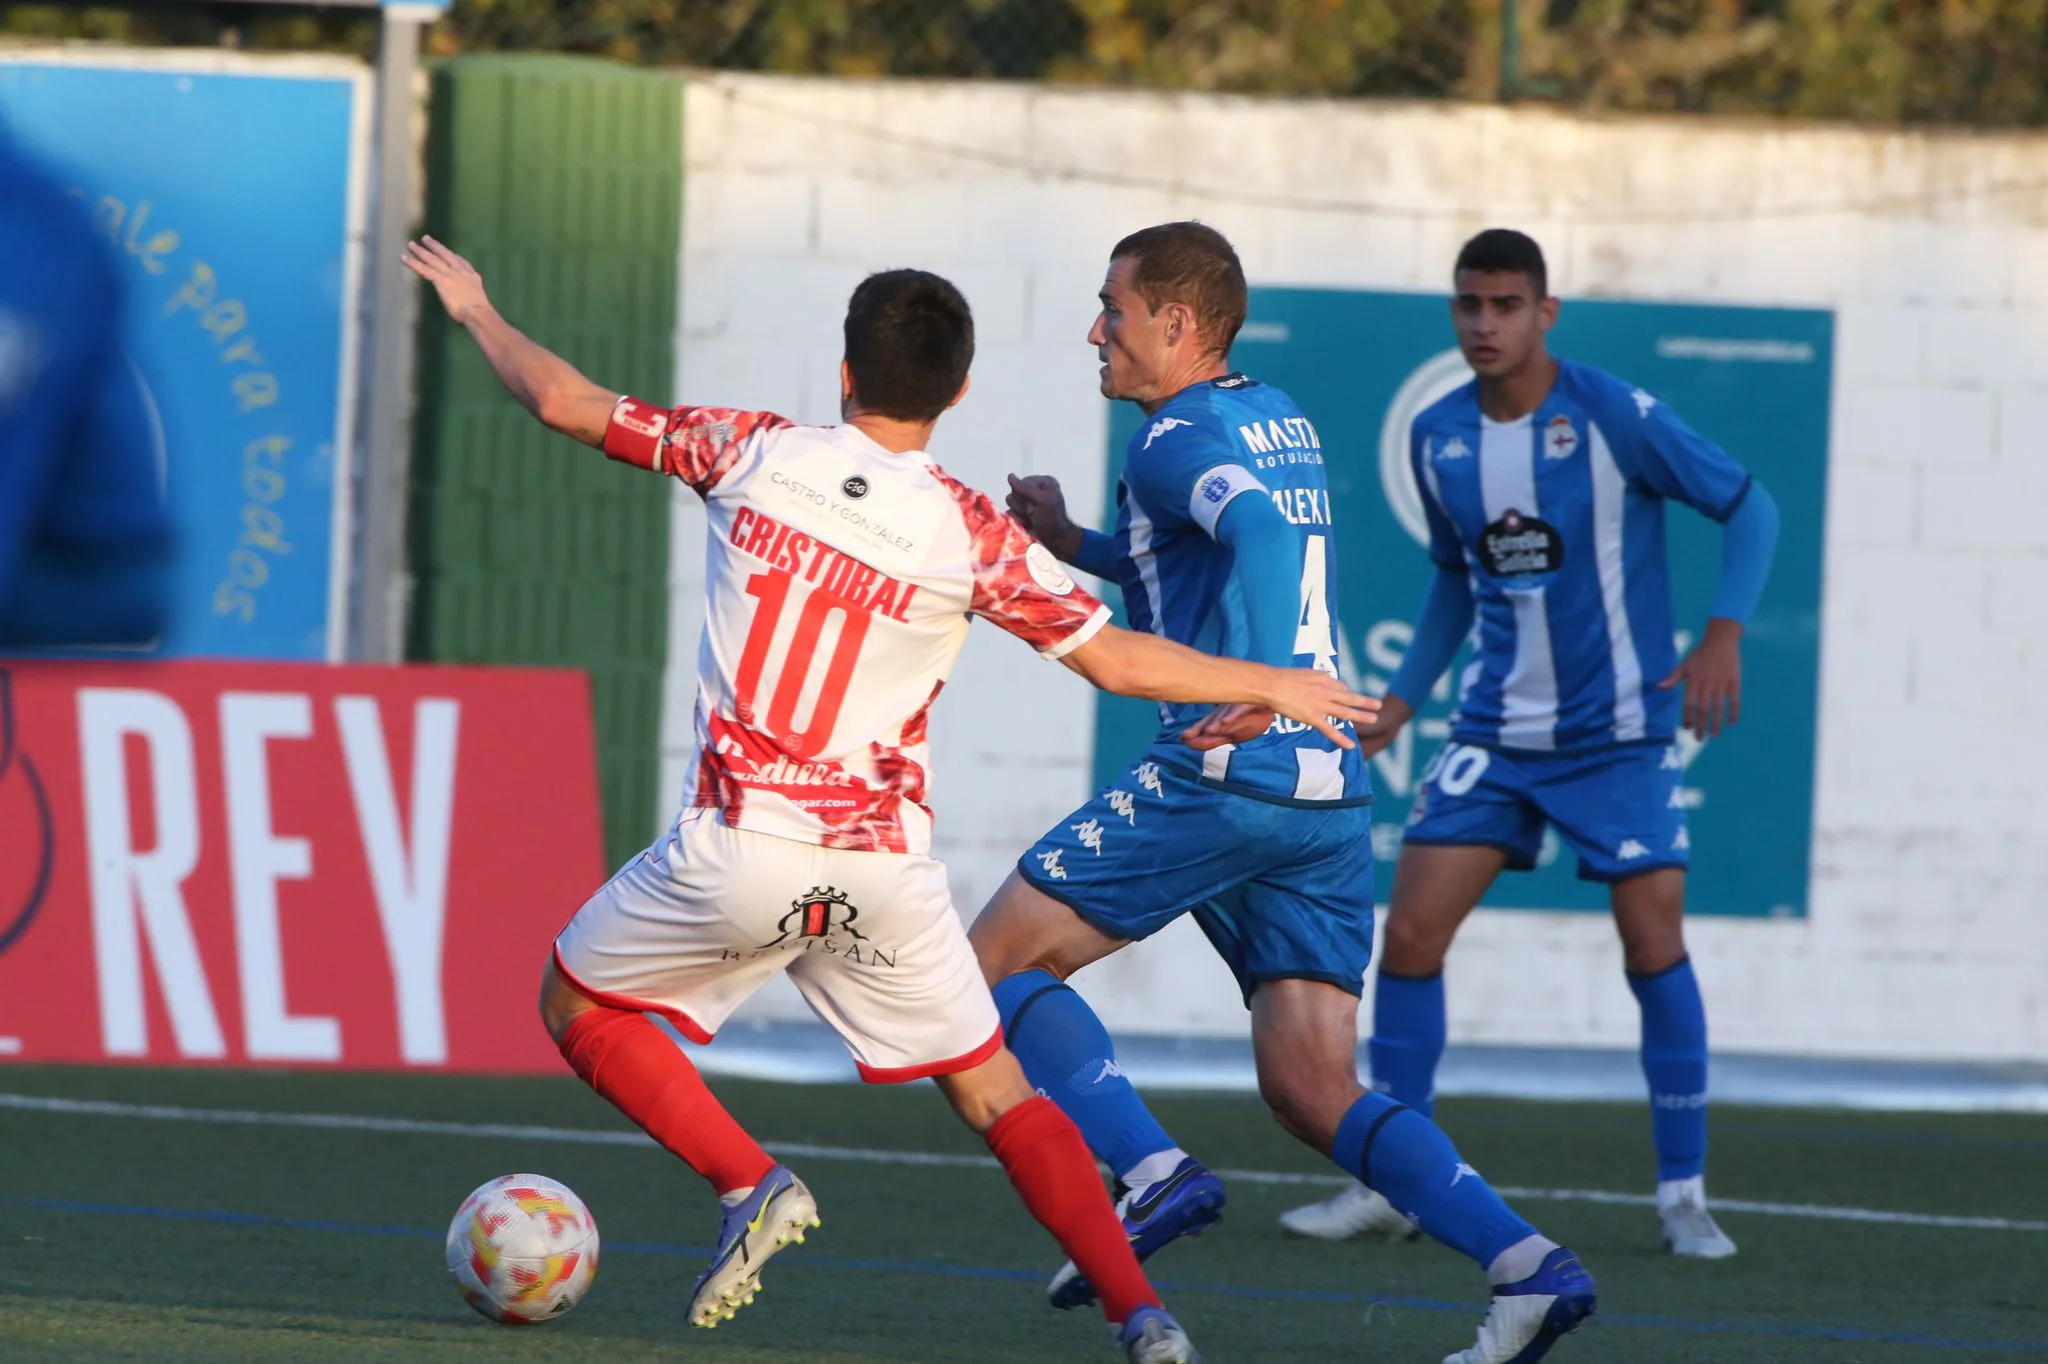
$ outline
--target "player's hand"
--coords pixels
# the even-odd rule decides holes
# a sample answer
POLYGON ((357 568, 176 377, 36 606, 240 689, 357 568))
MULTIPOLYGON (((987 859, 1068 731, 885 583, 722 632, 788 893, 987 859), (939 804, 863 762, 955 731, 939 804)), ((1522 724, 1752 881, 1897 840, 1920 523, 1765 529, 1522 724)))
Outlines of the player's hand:
POLYGON ((1341 748, 1349 749, 1358 746, 1352 736, 1339 727, 1341 721, 1350 721, 1354 726, 1373 723, 1381 711, 1381 701, 1354 692, 1338 677, 1315 669, 1272 669, 1275 680, 1271 692, 1265 699, 1265 708, 1308 725, 1336 743, 1341 748))
POLYGON ((1057 479, 1046 475, 1033 475, 1020 478, 1013 474, 1008 477, 1010 489, 1006 502, 1009 513, 1059 559, 1071 564, 1082 544, 1083 532, 1068 516, 1062 490, 1057 479))
POLYGON ((1198 751, 1206 751, 1226 745, 1248 742, 1266 732, 1273 722, 1273 710, 1245 703, 1235 703, 1218 707, 1181 733, 1181 738, 1187 746, 1198 751))
POLYGON ((1704 636, 1673 673, 1659 684, 1661 690, 1684 684, 1681 725, 1703 740, 1717 736, 1725 724, 1735 724, 1739 719, 1741 687, 1740 623, 1721 618, 1710 618, 1704 636))
POLYGON ((1378 754, 1390 745, 1413 714, 1413 709, 1408 702, 1390 693, 1382 699, 1378 718, 1370 724, 1360 726, 1356 731, 1361 756, 1368 759, 1378 754))
POLYGON ((479 272, 465 259, 431 237, 423 235, 421 239, 407 243, 403 263, 416 275, 433 285, 451 320, 464 326, 476 312, 490 307, 479 272))

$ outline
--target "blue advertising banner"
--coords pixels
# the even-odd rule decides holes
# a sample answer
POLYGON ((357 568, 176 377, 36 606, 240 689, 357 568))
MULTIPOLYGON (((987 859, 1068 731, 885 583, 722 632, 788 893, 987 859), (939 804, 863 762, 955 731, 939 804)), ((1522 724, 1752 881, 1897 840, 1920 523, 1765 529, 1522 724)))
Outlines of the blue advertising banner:
POLYGON ((178 542, 172 623, 148 654, 165 657, 338 659, 346 588, 347 477, 367 109, 365 78, 333 62, 273 68, 185 70, 85 63, 38 55, 0 62, 0 115, 13 135, 73 185, 123 262, 125 355, 155 421, 145 436, 155 447, 178 542))
MULTIPOLYGON (((1742 721, 1707 744, 1681 736, 1693 857, 1687 907, 1708 914, 1802 918, 1806 914, 1818 697, 1819 626, 1834 317, 1822 311, 1567 300, 1551 337, 1552 352, 1609 370, 1650 391, 1743 463, 1769 488, 1784 518, 1769 586, 1745 636, 1742 721)), ((1444 296, 1261 287, 1232 356, 1235 366, 1294 395, 1322 436, 1339 542, 1340 663, 1348 679, 1379 695, 1403 656, 1431 572, 1421 503, 1407 460, 1409 424, 1423 408, 1471 377, 1455 347, 1444 296)), ((1377 892, 1384 899, 1419 778, 1445 739, 1461 657, 1398 741, 1374 760, 1376 850, 1383 866, 1377 892)), ((1720 528, 1681 506, 1668 511, 1668 545, 1681 651, 1703 625, 1720 571, 1720 528)), ((1575 861, 1550 832, 1535 873, 1502 875, 1485 901, 1493 907, 1606 910, 1606 888, 1576 879, 1575 861)), ((1151 736, 1156 714, 1149 705, 1104 697, 1098 702, 1095 771, 1108 784, 1151 736)), ((1141 415, 1131 404, 1116 404, 1109 428, 1110 489, 1141 415)))

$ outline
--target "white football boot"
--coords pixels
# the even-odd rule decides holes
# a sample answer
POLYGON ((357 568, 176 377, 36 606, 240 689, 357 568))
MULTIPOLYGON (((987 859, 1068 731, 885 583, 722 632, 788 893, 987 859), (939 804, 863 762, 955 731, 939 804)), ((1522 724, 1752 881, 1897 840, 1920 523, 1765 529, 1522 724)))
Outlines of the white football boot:
POLYGON ((1545 1357, 1561 1338, 1578 1330, 1597 1310, 1596 1287, 1571 1250, 1558 1246, 1548 1253, 1536 1273, 1516 1283, 1494 1286, 1491 1304, 1472 1347, 1446 1357, 1442 1364, 1531 1364, 1545 1357))
POLYGON ((1279 1217, 1280 1225, 1288 1234, 1309 1239, 1339 1241, 1367 1235, 1394 1244, 1418 1239, 1422 1232, 1379 1193, 1355 1181, 1331 1198, 1292 1209, 1279 1217))
POLYGON ((1658 1210, 1664 1246, 1672 1253, 1681 1257, 1724 1260, 1737 1254, 1737 1245, 1718 1226, 1706 1207, 1703 1178, 1670 1181, 1660 1184, 1658 1192, 1658 1210))

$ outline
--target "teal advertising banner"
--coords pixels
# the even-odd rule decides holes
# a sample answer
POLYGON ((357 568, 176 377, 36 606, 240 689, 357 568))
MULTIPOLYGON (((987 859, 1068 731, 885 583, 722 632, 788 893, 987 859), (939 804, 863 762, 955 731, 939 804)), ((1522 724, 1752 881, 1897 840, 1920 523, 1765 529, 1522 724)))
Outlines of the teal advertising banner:
MULTIPOLYGON (((1819 624, 1834 317, 1827 311, 1567 300, 1551 337, 1552 352, 1603 368, 1649 390, 1748 467, 1767 486, 1782 511, 1783 528, 1770 582, 1745 638, 1741 723, 1705 745, 1681 735, 1693 860, 1687 902, 1692 913, 1803 918, 1807 904, 1818 694, 1819 624)), ((1341 666, 1351 682, 1379 695, 1401 660, 1431 572, 1421 505, 1406 458, 1409 423, 1423 408, 1471 377, 1456 349, 1445 296, 1261 287, 1233 353, 1235 367, 1291 393, 1322 435, 1338 537, 1341 666)), ((1418 780, 1446 734, 1463 654, 1409 727, 1373 764, 1378 893, 1384 901, 1418 780)), ((1703 625, 1720 569, 1720 528, 1682 506, 1667 511, 1673 588, 1681 652, 1703 625)), ((1502 875, 1485 902, 1492 907, 1606 910, 1606 888, 1576 879, 1574 860, 1549 833, 1537 871, 1502 875)), ((1148 704, 1104 697, 1098 702, 1095 762, 1097 781, 1108 785, 1148 741, 1157 713, 1148 704)), ((1112 497, 1126 444, 1141 419, 1137 408, 1119 403, 1110 422, 1108 476, 1112 497)))

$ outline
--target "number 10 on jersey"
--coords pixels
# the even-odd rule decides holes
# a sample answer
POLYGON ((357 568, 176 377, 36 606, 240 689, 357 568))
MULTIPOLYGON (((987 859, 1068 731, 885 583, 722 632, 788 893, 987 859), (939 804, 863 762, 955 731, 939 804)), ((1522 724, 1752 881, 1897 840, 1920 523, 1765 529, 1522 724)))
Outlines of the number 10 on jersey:
POLYGON ((781 662, 764 719, 757 719, 757 701, 770 649, 791 593, 794 578, 787 571, 773 570, 750 576, 744 590, 758 601, 735 679, 735 718, 779 740, 793 757, 815 758, 828 744, 871 621, 871 612, 823 589, 808 589, 781 662), (826 628, 836 621, 836 633, 819 677, 818 658, 826 628), (799 722, 798 711, 808 693, 809 711, 799 722))

